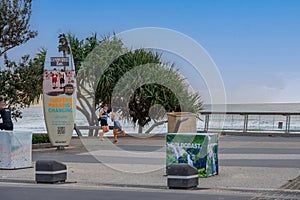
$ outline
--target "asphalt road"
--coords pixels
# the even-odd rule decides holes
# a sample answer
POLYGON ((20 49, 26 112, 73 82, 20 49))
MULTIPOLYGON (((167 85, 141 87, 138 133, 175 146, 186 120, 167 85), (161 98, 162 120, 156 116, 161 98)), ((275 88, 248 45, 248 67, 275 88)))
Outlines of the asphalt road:
POLYGON ((137 191, 131 190, 93 189, 71 188, 48 187, 28 186, 9 186, 0 186, 0 198, 3 200, 33 200, 37 199, 48 200, 65 200, 69 199, 74 200, 121 200, 119 199, 126 200, 138 199, 149 200, 156 200, 163 199, 180 200, 184 199, 193 200, 206 199, 227 200, 237 200, 250 199, 252 196, 246 196, 242 194, 231 195, 215 194, 211 194, 198 192, 188 193, 185 191, 174 191, 170 190, 166 191, 137 191))

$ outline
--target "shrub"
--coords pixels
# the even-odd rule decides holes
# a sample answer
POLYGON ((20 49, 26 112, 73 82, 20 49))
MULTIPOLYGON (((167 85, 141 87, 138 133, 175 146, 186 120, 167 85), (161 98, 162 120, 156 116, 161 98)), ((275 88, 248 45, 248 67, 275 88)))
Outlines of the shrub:
POLYGON ((49 134, 33 134, 32 139, 32 144, 48 143, 50 143, 50 141, 48 135, 49 134))

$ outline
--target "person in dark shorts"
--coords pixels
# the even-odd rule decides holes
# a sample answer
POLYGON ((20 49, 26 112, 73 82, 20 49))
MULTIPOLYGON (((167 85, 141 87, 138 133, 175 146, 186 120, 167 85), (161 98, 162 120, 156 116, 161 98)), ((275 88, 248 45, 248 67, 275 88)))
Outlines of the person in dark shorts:
POLYGON ((64 86, 65 82, 65 73, 63 69, 62 68, 59 74, 60 84, 60 88, 61 90, 64 86))
POLYGON ((108 115, 108 106, 105 104, 103 108, 100 112, 99 118, 102 130, 102 132, 100 136, 100 140, 104 141, 103 140, 103 137, 106 132, 109 132, 108 120, 107 122, 109 116, 108 115))
POLYGON ((0 130, 11 130, 12 132, 13 128, 13 125, 11 117, 11 113, 10 108, 9 110, 6 106, 6 103, 2 101, 0 103, 0 115, 2 119, 2 123, 0 123, 0 130))

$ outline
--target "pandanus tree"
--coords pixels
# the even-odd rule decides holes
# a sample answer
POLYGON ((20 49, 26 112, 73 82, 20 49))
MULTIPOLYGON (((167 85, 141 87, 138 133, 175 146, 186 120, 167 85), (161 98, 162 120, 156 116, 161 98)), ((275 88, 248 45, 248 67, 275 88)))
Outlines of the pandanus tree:
MULTIPOLYGON (((68 40, 72 49, 74 61, 80 63, 80 67, 77 78, 78 86, 78 100, 79 104, 77 108, 86 118, 90 126, 98 125, 97 117, 95 113, 97 105, 106 104, 112 105, 116 109, 120 109, 128 122, 131 122, 139 127, 139 132, 142 132, 144 127, 151 122, 155 124, 144 132, 150 132, 156 126, 166 122, 165 117, 166 112, 175 111, 187 111, 196 113, 200 110, 202 106, 199 94, 196 93, 192 94, 188 91, 188 86, 183 77, 179 74, 174 65, 169 65, 162 62, 160 54, 150 51, 142 49, 131 51, 123 47, 122 41, 116 37, 106 38, 100 41, 96 40, 96 37, 87 38, 86 40, 79 40, 73 35, 68 34, 68 40)), ((88 135, 94 135, 98 133, 90 131, 88 135)))
POLYGON ((162 63, 160 54, 142 49, 128 52, 117 59, 108 67, 102 76, 97 86, 96 95, 96 101, 100 101, 103 103, 109 102, 115 109, 120 109, 127 120, 133 122, 133 125, 138 125, 140 134, 142 132, 144 127, 151 122, 155 123, 145 132, 150 132, 156 126, 165 123, 165 113, 173 111, 186 111, 196 113, 202 108, 200 97, 197 93, 191 95, 188 90, 188 86, 185 82, 184 78, 179 74, 174 65, 169 65, 162 63))
MULTIPOLYGON (((96 111, 98 103, 95 98, 96 92, 97 84, 104 71, 105 67, 112 63, 114 59, 123 54, 122 42, 116 38, 111 39, 113 40, 105 39, 99 42, 99 43, 88 55, 81 64, 80 68, 77 74, 77 98, 78 102, 77 109, 86 117, 87 121, 90 126, 94 126, 99 124, 98 120, 98 116, 96 115, 96 111)), ((95 131, 94 133, 91 129, 89 132, 90 136, 99 134, 95 131)))

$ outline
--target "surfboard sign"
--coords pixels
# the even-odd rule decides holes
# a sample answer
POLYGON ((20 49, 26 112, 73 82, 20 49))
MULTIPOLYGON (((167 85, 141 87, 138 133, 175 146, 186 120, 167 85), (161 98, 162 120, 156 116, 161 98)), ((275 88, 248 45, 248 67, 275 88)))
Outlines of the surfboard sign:
POLYGON ((66 57, 52 57, 47 54, 46 57, 43 74, 43 103, 44 115, 46 126, 50 141, 53 146, 68 146, 70 142, 73 133, 75 117, 76 117, 76 79, 75 68, 73 58, 71 54, 66 57))

